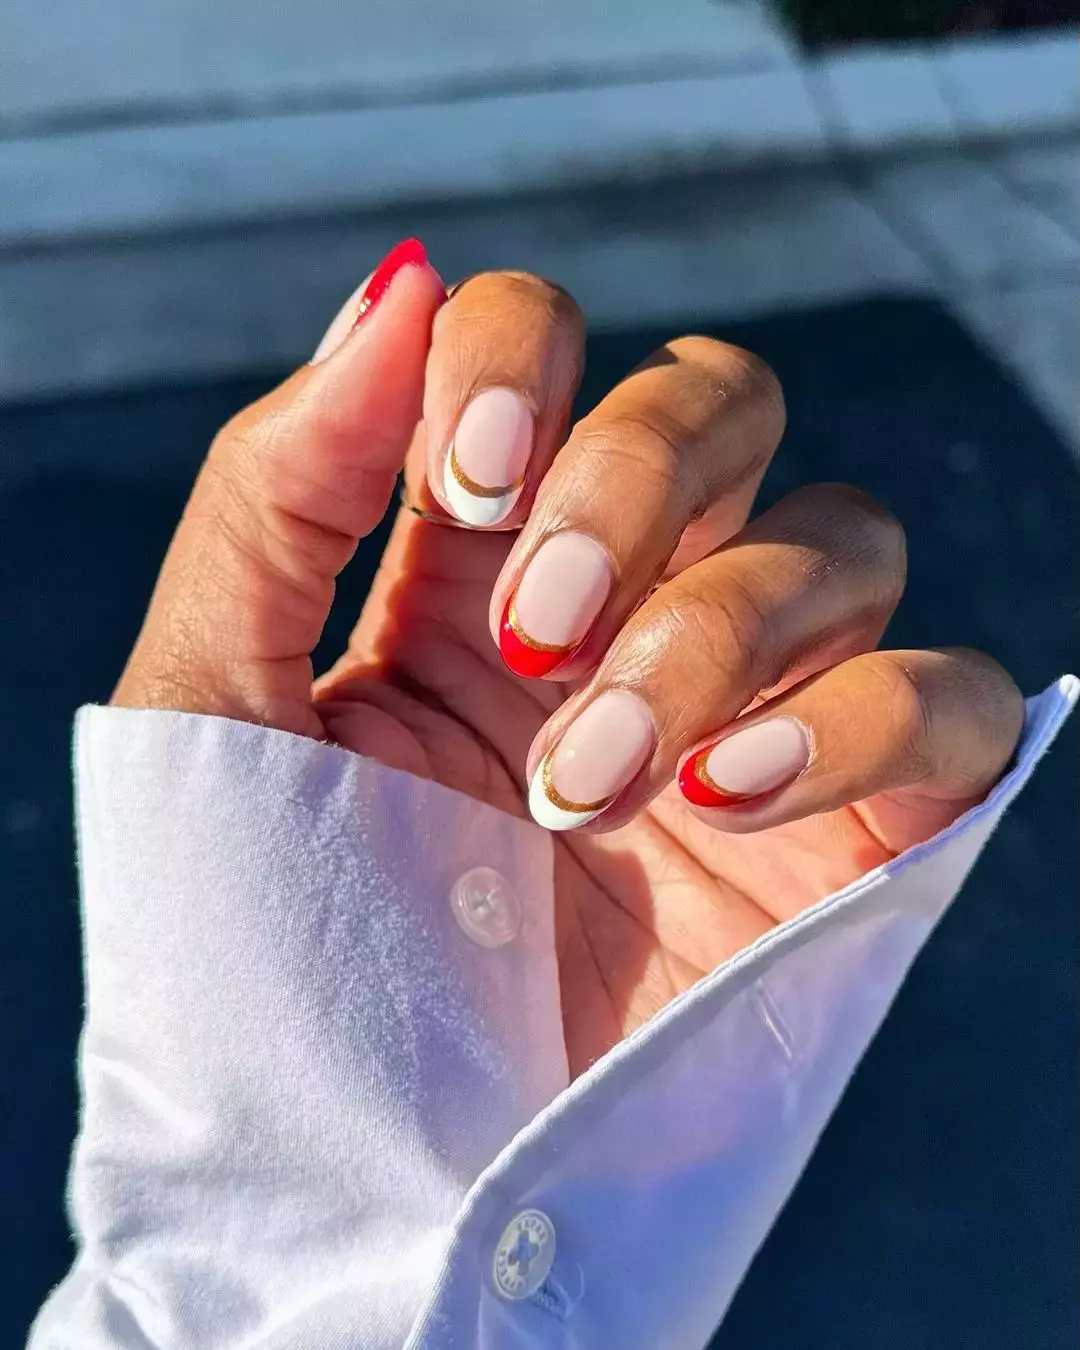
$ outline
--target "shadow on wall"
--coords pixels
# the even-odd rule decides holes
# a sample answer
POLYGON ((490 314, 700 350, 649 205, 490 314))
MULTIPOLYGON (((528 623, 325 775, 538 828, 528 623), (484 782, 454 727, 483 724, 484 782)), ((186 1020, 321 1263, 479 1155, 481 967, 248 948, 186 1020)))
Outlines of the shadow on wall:
POLYGON ((774 0, 775 7, 807 45, 814 46, 840 42, 930 38, 1059 27, 1075 23, 1080 16, 1077 0, 774 0))

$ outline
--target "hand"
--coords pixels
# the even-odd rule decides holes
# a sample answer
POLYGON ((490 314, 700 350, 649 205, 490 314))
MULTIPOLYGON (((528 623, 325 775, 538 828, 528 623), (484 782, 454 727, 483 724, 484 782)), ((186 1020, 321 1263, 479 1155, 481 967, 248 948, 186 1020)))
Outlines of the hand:
POLYGON ((782 397, 773 374, 749 353, 697 336, 667 343, 567 433, 584 348, 581 314, 565 293, 528 274, 481 274, 449 297, 419 249, 396 256, 338 318, 312 363, 230 422, 214 441, 166 560, 141 633, 113 702, 221 715, 330 740, 519 815, 530 804, 554 835, 557 939, 567 1051, 575 1075, 694 981, 775 925, 948 824, 985 794, 1012 755, 1022 725, 1022 699, 1009 677, 989 658, 964 650, 881 652, 874 650, 904 586, 905 542, 897 521, 854 488, 823 486, 796 492, 747 525, 756 489, 783 431, 782 397), (522 526, 520 533, 448 528, 403 509, 348 649, 330 672, 313 681, 311 656, 329 610, 336 575, 386 511, 403 463, 410 494, 436 516, 455 510, 475 525, 522 526))

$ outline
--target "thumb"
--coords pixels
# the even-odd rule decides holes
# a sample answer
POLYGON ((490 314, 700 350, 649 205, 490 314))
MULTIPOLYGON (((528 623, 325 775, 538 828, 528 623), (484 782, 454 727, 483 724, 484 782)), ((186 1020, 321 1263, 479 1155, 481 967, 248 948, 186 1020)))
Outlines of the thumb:
POLYGON ((407 241, 393 250, 337 319, 312 362, 229 422, 216 438, 202 468, 163 565, 141 633, 112 700, 115 705, 213 713, 318 737, 322 729, 311 708, 311 654, 328 615, 337 575, 384 514, 421 412, 425 365, 434 315, 446 293, 418 241, 407 241))

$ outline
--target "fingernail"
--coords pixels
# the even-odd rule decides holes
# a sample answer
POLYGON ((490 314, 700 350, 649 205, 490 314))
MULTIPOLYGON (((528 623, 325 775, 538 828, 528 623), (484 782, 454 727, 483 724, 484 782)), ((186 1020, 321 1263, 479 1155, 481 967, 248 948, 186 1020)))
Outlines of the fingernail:
POLYGON ((427 256, 423 245, 418 239, 407 239, 398 243, 383 259, 367 281, 345 304, 330 326, 311 359, 311 364, 316 364, 328 358, 372 311, 388 290, 396 274, 407 266, 423 267, 427 265, 427 256))
POLYGON ((516 674, 534 678, 550 673, 570 656, 586 638, 608 596, 612 583, 612 571, 607 552, 589 536, 566 530, 548 538, 531 559, 504 612, 499 633, 499 648, 505 664, 516 674))
POLYGON ((541 760, 529 788, 529 810, 538 824, 552 831, 569 830, 588 822, 604 811, 633 779, 648 759, 655 740, 655 728, 650 711, 642 700, 628 691, 615 689, 602 693, 571 723, 556 746, 541 760))
POLYGON ((693 805, 709 808, 722 808, 740 804, 789 784, 807 767, 811 754, 810 732, 795 718, 780 717, 758 723, 703 748, 685 762, 679 774, 679 788, 693 805))
POLYGON ((451 509, 465 523, 476 526, 490 526, 505 518, 519 497, 534 439, 534 417, 521 395, 508 388, 495 387, 484 390, 473 398, 463 411, 446 456, 444 471, 444 492, 451 509))

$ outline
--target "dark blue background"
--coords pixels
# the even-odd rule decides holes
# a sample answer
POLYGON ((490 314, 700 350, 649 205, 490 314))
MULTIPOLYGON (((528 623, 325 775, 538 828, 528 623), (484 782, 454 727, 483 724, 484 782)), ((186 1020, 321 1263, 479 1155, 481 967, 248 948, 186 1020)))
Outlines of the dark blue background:
MULTIPOLYGON (((921 1350, 1051 1350, 1076 1344, 1075 1082, 1076 812, 1074 728, 1069 730, 994 840, 962 898, 932 939, 715 1341, 718 1350, 921 1350)), ((61 1198, 76 1113, 74 1058, 82 999, 69 809, 68 741, 71 712, 82 701, 106 699, 135 633, 159 561, 202 453, 216 426, 269 383, 270 378, 0 410, 0 888, 0 1214, 0 1346, 19 1344, 34 1308, 71 1259, 61 1198)), ((1030 693, 1077 663, 1074 552, 1079 537, 1075 471, 1060 442, 1009 379, 933 304, 889 300, 726 327, 722 334, 761 352, 780 372, 789 398, 790 430, 765 488, 766 501, 802 482, 834 478, 856 482, 886 501, 910 531, 909 592, 889 636, 894 645, 972 644, 991 651, 1030 693)), ((669 333, 634 332, 593 338, 583 399, 590 402, 669 333)), ((379 546, 368 541, 343 579, 323 650, 338 648, 364 596, 379 546)))

